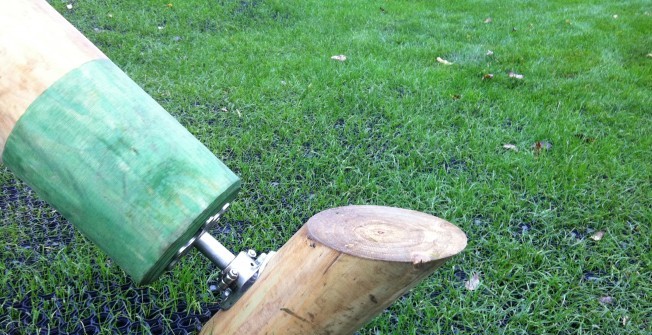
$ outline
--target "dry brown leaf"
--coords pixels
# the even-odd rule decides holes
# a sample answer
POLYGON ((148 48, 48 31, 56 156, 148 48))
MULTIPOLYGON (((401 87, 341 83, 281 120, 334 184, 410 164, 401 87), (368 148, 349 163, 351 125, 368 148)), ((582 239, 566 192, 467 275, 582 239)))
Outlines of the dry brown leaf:
POLYGON ((490 23, 493 21, 491 17, 487 17, 484 21, 485 24, 490 23))
POLYGON ((512 78, 519 79, 519 80, 524 78, 524 75, 516 73, 510 71, 508 74, 509 77, 512 78))
POLYGON ((466 289, 471 291, 475 290, 479 287, 480 283, 479 273, 474 273, 472 277, 467 281, 465 283, 465 287, 466 289))
POLYGON ((510 144, 503 144, 503 146, 502 147, 507 150, 512 150, 518 152, 518 149, 516 145, 510 144))
POLYGON ((542 150, 549 150, 552 148, 552 144, 546 141, 536 141, 531 147, 535 152, 535 154, 539 154, 542 150))
POLYGON ((486 74, 483 76, 483 80, 489 80, 494 78, 494 75, 492 74, 486 74))
POLYGON ((598 299, 599 302, 604 305, 609 305, 614 303, 615 301, 615 299, 613 297, 609 296, 603 296, 598 299))
POLYGON ((590 236, 591 239, 595 241, 599 241, 604 237, 605 233, 604 231, 599 231, 590 236))
POLYGON ((343 62, 347 60, 347 57, 344 55, 335 55, 330 58, 333 60, 335 60, 343 62))
POLYGON ((436 58, 437 62, 438 62, 445 65, 452 65, 453 63, 446 60, 440 57, 438 57, 436 58))

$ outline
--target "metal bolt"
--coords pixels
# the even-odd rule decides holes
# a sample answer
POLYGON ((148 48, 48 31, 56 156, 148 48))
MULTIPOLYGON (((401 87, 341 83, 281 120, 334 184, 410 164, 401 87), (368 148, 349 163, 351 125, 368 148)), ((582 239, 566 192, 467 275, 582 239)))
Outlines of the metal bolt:
POLYGON ((234 269, 230 269, 230 271, 224 274, 219 284, 218 285, 218 289, 226 291, 231 284, 236 281, 239 276, 239 272, 238 271, 234 269))
POLYGON ((256 251, 252 249, 250 249, 247 251, 247 255, 251 258, 255 258, 257 255, 256 251))

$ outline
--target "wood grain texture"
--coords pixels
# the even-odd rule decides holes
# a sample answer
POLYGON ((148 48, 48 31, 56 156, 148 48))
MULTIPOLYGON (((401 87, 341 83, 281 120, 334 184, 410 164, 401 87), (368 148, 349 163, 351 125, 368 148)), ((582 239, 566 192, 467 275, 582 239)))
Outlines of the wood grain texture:
POLYGON ((107 254, 138 283, 147 283, 157 278, 165 269, 174 255, 199 229, 206 219, 234 197, 240 186, 240 180, 202 144, 136 84, 109 60, 95 60, 85 64, 63 76, 37 98, 17 123, 7 141, 4 153, 5 164, 107 254))
POLYGON ((105 58, 104 54, 90 42, 46 2, 41 0, 23 0, 21 1, 0 1, 0 160, 7 139, 17 121, 23 114, 31 103, 51 85, 68 72, 91 60, 105 58))
POLYGON ((324 211, 312 217, 307 224, 308 230, 312 238, 338 251, 355 256, 375 260, 383 260, 397 262, 423 263, 449 257, 460 252, 465 245, 466 238, 456 227, 444 220, 424 213, 405 209, 398 210, 375 206, 348 206, 324 211))
POLYGON ((254 286, 229 310, 218 312, 204 327, 201 334, 279 334, 351 334, 375 317, 402 295, 421 281, 447 260, 466 246, 466 237, 462 231, 450 223, 430 215, 397 208, 370 206, 351 206, 327 210, 314 216, 278 251, 254 286))

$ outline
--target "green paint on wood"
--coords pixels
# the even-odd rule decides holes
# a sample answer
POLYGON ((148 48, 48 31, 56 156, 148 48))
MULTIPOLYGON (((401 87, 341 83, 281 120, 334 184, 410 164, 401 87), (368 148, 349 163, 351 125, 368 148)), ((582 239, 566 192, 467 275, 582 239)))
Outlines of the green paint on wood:
POLYGON ((8 139, 3 156, 5 164, 107 254, 138 283, 149 283, 160 275, 178 250, 192 237, 206 220, 234 197, 241 185, 238 177, 115 65, 108 60, 95 60, 70 72, 45 91, 28 109, 16 125, 8 139))

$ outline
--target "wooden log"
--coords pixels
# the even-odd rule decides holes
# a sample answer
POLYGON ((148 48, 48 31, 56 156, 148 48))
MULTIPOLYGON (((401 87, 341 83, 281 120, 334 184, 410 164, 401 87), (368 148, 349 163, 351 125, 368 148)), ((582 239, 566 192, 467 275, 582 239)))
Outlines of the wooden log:
POLYGON ((348 206, 324 211, 312 217, 272 258, 260 278, 231 309, 219 311, 202 329, 202 334, 351 334, 380 313, 393 302, 466 246, 466 236, 459 228, 437 217, 414 211, 396 208, 372 206, 348 206))
POLYGON ((71 222, 86 236, 104 251, 138 283, 150 283, 165 270, 177 253, 200 229, 210 217, 233 199, 240 186, 240 179, 123 72, 42 0, 4 2, 0 9, 0 134, 5 147, 2 156, 5 165, 71 222))
POLYGON ((105 55, 98 49, 44 1, 27 0, 29 1, 9 1, 0 3, 0 163, 6 141, 16 123, 34 100, 63 75, 89 61, 97 59, 106 59, 105 55))

